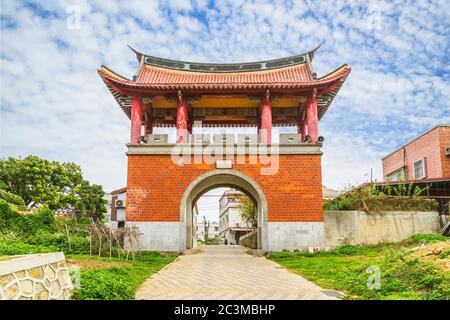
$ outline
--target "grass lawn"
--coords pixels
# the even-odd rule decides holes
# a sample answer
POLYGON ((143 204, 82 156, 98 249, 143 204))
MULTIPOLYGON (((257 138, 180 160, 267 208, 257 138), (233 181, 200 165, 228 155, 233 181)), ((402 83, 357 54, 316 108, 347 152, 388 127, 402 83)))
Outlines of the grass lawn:
POLYGON ((66 255, 69 265, 81 268, 80 288, 75 290, 72 300, 90 300, 94 299, 109 300, 113 300, 134 299, 137 287, 153 274, 175 259, 175 255, 166 255, 155 252, 148 252, 136 257, 136 260, 127 260, 119 258, 108 258, 85 255, 66 255))
POLYGON ((313 253, 289 252, 272 253, 269 258, 324 288, 339 290, 346 294, 345 299, 441 299, 450 300, 450 243, 447 238, 436 235, 417 235, 398 243, 368 246, 344 246, 332 251, 313 253), (380 288, 369 289, 367 283, 373 284, 376 277, 372 271, 380 270, 380 288))

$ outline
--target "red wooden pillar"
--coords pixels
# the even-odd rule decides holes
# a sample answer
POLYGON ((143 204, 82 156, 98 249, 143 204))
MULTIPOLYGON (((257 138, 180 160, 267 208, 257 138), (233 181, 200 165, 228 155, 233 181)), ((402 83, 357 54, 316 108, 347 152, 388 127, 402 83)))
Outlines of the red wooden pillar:
POLYGON ((190 114, 189 113, 189 108, 188 110, 188 118, 187 129, 189 134, 192 134, 193 126, 193 120, 190 114))
POLYGON ((260 112, 260 124, 261 128, 260 135, 260 143, 270 144, 271 142, 272 117, 272 113, 270 101, 270 93, 267 89, 266 93, 262 99, 261 103, 260 112))
POLYGON ((177 107, 177 116, 176 120, 177 138, 176 142, 180 144, 183 143, 187 143, 188 135, 188 107, 186 98, 184 98, 181 92, 181 91, 178 92, 177 107))
POLYGON ((311 138, 311 143, 316 143, 318 139, 318 121, 317 98, 317 90, 314 88, 312 92, 311 96, 308 97, 306 104, 306 118, 308 134, 311 138))
POLYGON ((145 116, 144 131, 144 135, 146 138, 148 134, 152 134, 153 132, 153 114, 152 107, 151 105, 147 105, 147 107, 145 111, 145 116))
POLYGON ((298 132, 300 136, 302 142, 303 142, 307 134, 306 120, 305 117, 305 109, 300 106, 299 109, 298 129, 298 132))
POLYGON ((133 144, 138 144, 141 135, 143 108, 141 96, 137 95, 134 96, 132 96, 131 117, 131 134, 130 143, 133 144))
POLYGON ((153 133, 153 124, 151 120, 146 120, 145 124, 144 125, 144 136, 147 137, 148 135, 153 133))

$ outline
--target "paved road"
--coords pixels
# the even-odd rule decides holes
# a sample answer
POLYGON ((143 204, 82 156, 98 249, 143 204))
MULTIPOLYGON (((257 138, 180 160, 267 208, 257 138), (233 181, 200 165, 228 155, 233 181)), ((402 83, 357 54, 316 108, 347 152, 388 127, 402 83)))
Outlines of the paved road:
POLYGON ((151 277, 137 290, 136 299, 171 299, 175 300, 192 299, 205 299, 209 300, 216 299, 289 299, 293 300, 300 299, 335 299, 324 292, 321 288, 275 263, 263 257, 256 257, 246 253, 247 249, 239 246, 201 246, 198 253, 179 256, 177 260, 151 277))

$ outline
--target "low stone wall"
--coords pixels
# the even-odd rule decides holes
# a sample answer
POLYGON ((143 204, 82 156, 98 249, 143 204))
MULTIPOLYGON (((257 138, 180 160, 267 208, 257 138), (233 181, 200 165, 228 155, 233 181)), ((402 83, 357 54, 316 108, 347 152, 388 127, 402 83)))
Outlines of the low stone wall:
POLYGON ((252 231, 244 235, 239 238, 239 244, 242 246, 247 247, 253 249, 257 249, 257 230, 252 231))
POLYGON ((324 211, 325 235, 325 245, 329 247, 334 247, 346 244, 358 245, 359 244, 373 244, 400 241, 412 235, 420 233, 437 233, 440 229, 439 217, 437 212, 420 212, 398 211, 373 212, 367 213, 362 211, 324 211))
POLYGON ((63 252, 58 253, 36 254, 17 256, 0 257, 0 299, 7 300, 65 300, 70 299, 73 289, 72 283, 65 260, 63 252))

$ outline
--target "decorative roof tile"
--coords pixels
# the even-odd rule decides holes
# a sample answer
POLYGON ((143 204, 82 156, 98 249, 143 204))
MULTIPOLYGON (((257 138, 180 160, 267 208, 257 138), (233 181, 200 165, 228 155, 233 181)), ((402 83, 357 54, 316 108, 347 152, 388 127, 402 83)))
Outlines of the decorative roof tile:
POLYGON ((163 59, 141 54, 133 49, 137 55, 140 65, 138 71, 132 80, 126 78, 103 66, 97 71, 125 113, 130 117, 131 96, 130 89, 136 92, 142 91, 144 95, 147 90, 165 92, 181 90, 187 90, 193 92, 197 90, 241 90, 254 89, 259 90, 302 89, 315 88, 320 89, 318 96, 318 111, 319 119, 323 116, 352 69, 345 65, 318 79, 312 72, 310 61, 312 60, 315 49, 305 54, 281 59, 246 63, 226 64, 196 63, 163 59))

